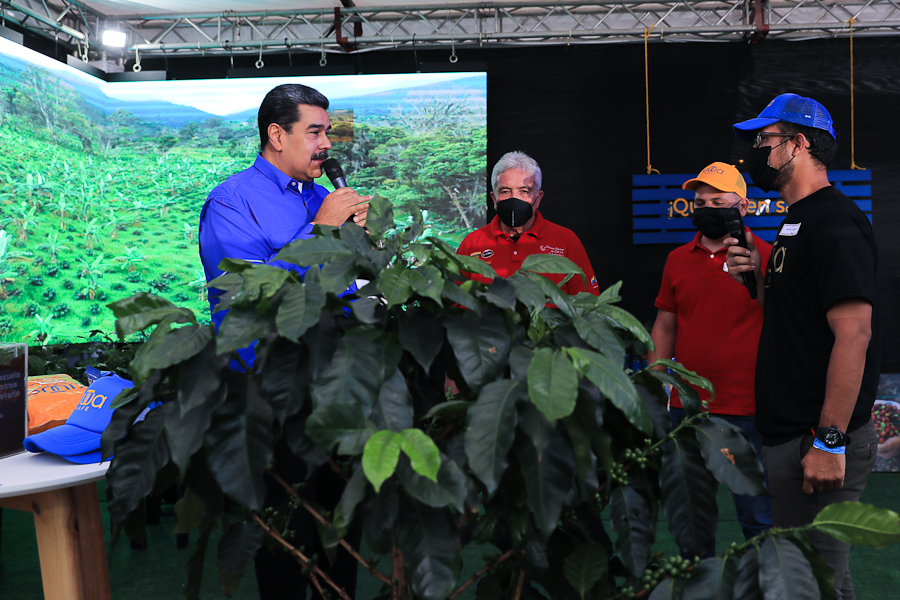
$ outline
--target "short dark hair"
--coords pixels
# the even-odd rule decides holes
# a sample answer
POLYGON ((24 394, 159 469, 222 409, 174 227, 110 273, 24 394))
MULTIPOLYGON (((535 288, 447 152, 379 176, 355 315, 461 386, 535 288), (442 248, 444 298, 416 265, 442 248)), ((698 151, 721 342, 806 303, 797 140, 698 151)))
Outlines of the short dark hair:
POLYGON ((258 123, 260 138, 260 152, 264 151, 269 141, 268 134, 268 126, 274 122, 291 134, 292 125, 302 119, 299 107, 302 104, 319 107, 326 111, 329 106, 329 100, 322 94, 313 88, 299 84, 283 84, 274 88, 267 93, 259 109, 258 116, 258 123))
MULTIPOLYGON (((822 129, 797 124, 784 121, 778 121, 778 127, 782 133, 795 134, 801 133, 806 137, 809 142, 809 152, 813 159, 823 166, 827 168, 837 153, 838 143, 836 138, 832 137, 830 133, 822 129)), ((836 128, 835 132, 837 136, 836 128)))

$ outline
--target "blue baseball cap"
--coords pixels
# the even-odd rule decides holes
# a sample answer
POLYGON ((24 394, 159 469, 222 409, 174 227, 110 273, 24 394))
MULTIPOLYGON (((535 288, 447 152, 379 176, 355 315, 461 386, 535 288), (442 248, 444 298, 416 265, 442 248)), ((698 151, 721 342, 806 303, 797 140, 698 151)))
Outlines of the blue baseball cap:
POLYGON ((786 93, 778 96, 771 101, 756 118, 733 124, 735 135, 745 141, 753 141, 756 131, 780 121, 787 122, 823 130, 828 132, 832 137, 836 139, 831 116, 825 107, 815 100, 790 93, 786 93))
POLYGON ((25 438, 24 443, 25 449, 31 452, 45 451, 59 455, 73 463, 84 464, 101 462, 100 440, 103 432, 109 424, 114 411, 111 407, 113 399, 124 389, 133 387, 133 383, 120 377, 114 373, 109 373, 95 380, 84 392, 72 414, 64 424, 25 438))

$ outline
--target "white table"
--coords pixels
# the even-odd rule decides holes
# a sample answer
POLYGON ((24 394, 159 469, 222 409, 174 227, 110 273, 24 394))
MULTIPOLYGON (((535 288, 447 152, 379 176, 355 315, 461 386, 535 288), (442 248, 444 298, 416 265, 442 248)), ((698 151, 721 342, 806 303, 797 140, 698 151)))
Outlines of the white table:
POLYGON ((45 600, 111 600, 105 547, 96 482, 105 477, 110 463, 77 465, 50 453, 25 453, 0 459, 0 507, 33 512, 39 552, 45 600))

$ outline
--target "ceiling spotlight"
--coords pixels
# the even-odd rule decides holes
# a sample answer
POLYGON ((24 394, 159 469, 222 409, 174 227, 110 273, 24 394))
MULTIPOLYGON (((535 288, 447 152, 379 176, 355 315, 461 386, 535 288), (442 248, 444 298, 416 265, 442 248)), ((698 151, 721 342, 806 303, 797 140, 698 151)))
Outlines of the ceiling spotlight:
POLYGON ((110 29, 103 31, 102 42, 103 45, 114 47, 125 47, 126 43, 126 33, 121 31, 110 29))

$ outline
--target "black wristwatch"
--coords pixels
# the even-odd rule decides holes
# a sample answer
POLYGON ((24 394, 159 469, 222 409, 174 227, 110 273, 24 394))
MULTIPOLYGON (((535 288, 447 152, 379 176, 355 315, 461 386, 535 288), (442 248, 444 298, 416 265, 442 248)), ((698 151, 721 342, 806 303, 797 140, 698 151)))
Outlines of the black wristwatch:
POLYGON ((819 427, 815 429, 815 438, 823 443, 827 448, 831 449, 843 447, 850 443, 849 435, 844 434, 839 428, 832 426, 826 427, 819 427))

